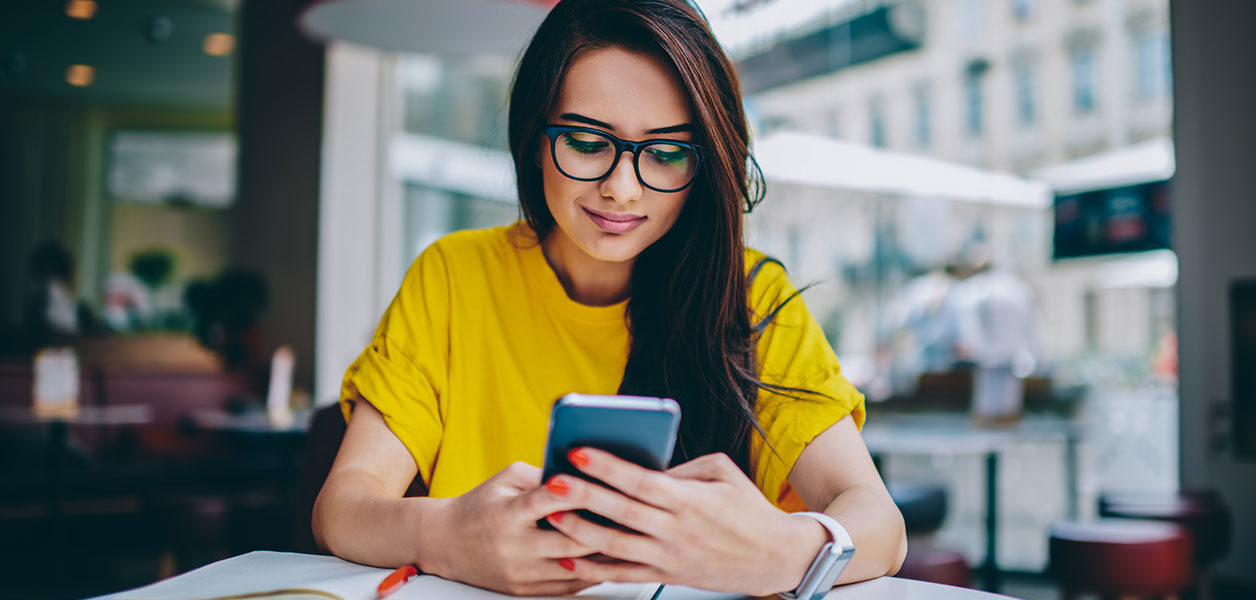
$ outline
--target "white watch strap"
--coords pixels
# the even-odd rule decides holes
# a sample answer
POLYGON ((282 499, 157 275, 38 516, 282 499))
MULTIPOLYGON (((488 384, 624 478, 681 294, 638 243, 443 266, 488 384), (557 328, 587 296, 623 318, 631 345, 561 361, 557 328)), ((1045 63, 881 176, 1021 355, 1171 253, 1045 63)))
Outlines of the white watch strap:
POLYGON ((800 512, 792 514, 811 518, 820 523, 830 534, 831 542, 825 544, 817 555, 797 588, 777 595, 786 600, 820 600, 828 593, 855 552, 853 541, 845 528, 830 516, 817 512, 800 512))
POLYGON ((828 530, 835 545, 841 548, 854 547, 853 541, 847 530, 837 521, 826 514, 818 512, 799 512, 791 514, 801 516, 805 516, 816 520, 828 530))

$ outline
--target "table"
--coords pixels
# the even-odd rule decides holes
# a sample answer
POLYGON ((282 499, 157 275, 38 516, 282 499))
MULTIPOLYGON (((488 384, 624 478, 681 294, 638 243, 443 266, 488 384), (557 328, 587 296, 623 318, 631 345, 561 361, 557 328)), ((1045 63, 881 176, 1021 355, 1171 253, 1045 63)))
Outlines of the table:
POLYGON ((259 410, 240 413, 233 413, 218 409, 193 409, 186 414, 191 424, 202 429, 245 435, 288 435, 303 436, 308 429, 312 416, 312 411, 301 411, 293 413, 293 418, 290 423, 281 425, 272 423, 265 412, 259 410))
MULTIPOLYGON (((826 596, 825 600, 986 600, 1005 599, 1010 597, 987 592, 892 577, 882 577, 873 580, 837 587, 826 596)), ((686 588, 666 587, 658 600, 752 600, 750 597, 701 591, 686 588)))
POLYGON ((108 426, 141 425, 152 422, 151 410, 145 405, 116 405, 112 406, 83 406, 71 414, 46 416, 36 413, 32 407, 0 407, 0 424, 26 426, 47 426, 49 430, 47 457, 48 488, 46 500, 49 519, 54 531, 60 522, 61 510, 61 488, 64 476, 64 463, 68 448, 68 426, 108 426))
MULTIPOLYGON (((132 600, 158 598, 240 597, 265 590, 315 588, 340 597, 353 598, 373 596, 374 587, 391 571, 359 565, 330 556, 258 551, 222 560, 193 571, 140 588, 100 597, 96 600, 132 600)), ((837 587, 828 594, 826 600, 995 600, 1006 597, 980 591, 903 579, 883 577, 869 581, 837 587)), ((511 597, 456 583, 425 577, 395 593, 397 599, 434 597, 444 600, 503 600, 511 597)), ((676 586, 666 586, 658 600, 752 600, 744 595, 711 592, 676 586)), ((589 600, 621 598, 629 599, 636 595, 653 594, 655 586, 626 588, 613 586, 598 591, 606 594, 586 595, 589 600)))
POLYGON ((1006 428, 987 428, 974 425, 967 414, 916 414, 880 415, 868 421, 862 432, 865 443, 882 473, 882 477, 887 479, 882 457, 895 454, 931 455, 941 451, 985 457, 985 556, 979 568, 983 585, 988 591, 997 592, 1001 587, 1001 573, 997 561, 998 495, 998 465, 1000 453, 1015 444, 1029 442, 1062 442, 1065 448, 1067 497, 1070 518, 1077 518, 1080 512, 1078 484, 1077 446, 1085 431, 1078 425, 1066 419, 1042 416, 1027 417, 1014 426, 1006 428))

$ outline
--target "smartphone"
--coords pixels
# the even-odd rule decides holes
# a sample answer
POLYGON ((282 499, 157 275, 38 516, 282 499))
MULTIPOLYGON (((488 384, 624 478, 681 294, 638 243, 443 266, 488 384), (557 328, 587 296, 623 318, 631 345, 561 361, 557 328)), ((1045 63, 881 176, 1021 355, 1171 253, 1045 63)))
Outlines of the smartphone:
MULTIPOLYGON (((596 483, 602 483, 573 467, 567 457, 569 450, 582 447, 591 447, 606 451, 628 461, 649 469, 660 471, 666 470, 670 464, 676 441, 681 415, 679 406, 673 399, 625 396, 604 396, 569 394, 557 400, 552 409, 543 469, 542 483, 556 475, 565 474, 596 483)), ((606 525, 614 525, 610 520, 586 511, 576 511, 579 515, 591 521, 606 525)), ((537 523, 542 528, 553 528, 543 519, 537 523)))

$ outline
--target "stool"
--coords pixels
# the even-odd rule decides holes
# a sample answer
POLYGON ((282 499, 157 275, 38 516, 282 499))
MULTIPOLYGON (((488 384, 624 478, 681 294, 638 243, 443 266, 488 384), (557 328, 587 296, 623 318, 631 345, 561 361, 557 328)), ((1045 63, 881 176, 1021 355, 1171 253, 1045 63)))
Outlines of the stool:
POLYGON ((1099 495, 1099 516, 1112 518, 1152 520, 1173 523, 1185 528, 1191 536, 1194 550, 1194 560, 1197 571, 1196 590, 1198 599, 1207 600, 1211 597, 1209 568, 1229 552, 1231 541, 1232 515, 1219 494, 1212 490, 1186 490, 1176 493, 1132 492, 1110 492, 1099 495))
POLYGON ((957 552, 932 547, 927 538, 942 527, 947 511, 947 493, 944 486, 933 484, 911 483, 894 483, 887 486, 892 498, 902 514, 909 541, 908 553, 897 576, 903 578, 961 587, 971 587, 971 567, 963 555, 957 552))
POLYGON ((1075 598, 1079 592, 1092 592, 1123 597, 1153 597, 1174 598, 1190 585, 1194 573, 1191 540, 1187 531, 1181 527, 1170 523, 1124 519, 1103 519, 1089 522, 1063 521, 1053 525, 1050 533, 1048 574, 1062 586, 1065 598, 1075 598))
POLYGON ((947 511, 947 491, 942 485, 913 483, 895 483, 887 485, 890 495, 902 514, 906 530, 908 536, 926 535, 934 533, 942 527, 947 511))
POLYGON ((962 554, 948 550, 925 547, 914 547, 909 545, 909 551, 896 577, 960 587, 971 587, 971 568, 962 554))

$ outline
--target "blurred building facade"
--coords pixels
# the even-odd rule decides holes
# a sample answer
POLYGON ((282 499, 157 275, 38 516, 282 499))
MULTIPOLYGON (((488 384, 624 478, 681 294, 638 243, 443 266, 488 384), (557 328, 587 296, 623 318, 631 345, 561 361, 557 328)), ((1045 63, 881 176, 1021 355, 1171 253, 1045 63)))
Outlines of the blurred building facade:
MULTIPOLYGON (((927 2, 829 2, 833 6, 812 20, 776 35, 798 38, 828 27, 829 45, 849 48, 838 52, 857 59, 863 39, 879 32, 841 25, 885 12, 885 29, 908 41, 897 47, 887 44, 883 54, 858 64, 828 64, 836 69, 773 85, 762 72, 778 67, 771 52, 749 42, 733 50, 749 86, 748 100, 767 132, 785 126, 893 150, 929 155, 986 169, 1027 174, 1039 168, 1170 135, 1172 120, 1168 0, 931 0, 927 2)), ((723 18, 731 21, 754 20, 758 13, 793 0, 732 5, 723 18)))
MULTIPOLYGON (((711 2, 706 12, 740 67, 749 108, 763 140, 781 131, 797 131, 906 154, 922 155, 986 170, 1035 178, 1042 169, 1170 137, 1172 121, 1168 4, 1165 0, 962 0, 850 2, 844 1, 767 0, 759 2, 711 2)), ((862 209, 849 191, 826 192, 769 185, 769 201, 751 219, 751 241, 787 260, 797 278, 831 282, 811 293, 820 313, 848 307, 829 330, 831 338, 841 329, 855 334, 832 342, 854 360, 869 355, 885 332, 867 331, 894 319, 874 314, 903 282, 983 245, 996 264, 1032 281, 1039 295, 1042 352, 1048 360, 1065 361, 1099 353, 1132 359, 1149 353, 1172 328, 1172 290, 1177 262, 1172 253, 1053 262, 1051 247, 1053 215, 1049 204, 1008 202, 1000 198, 963 202, 927 193, 885 199, 862 209), (823 210, 842 215, 841 225, 807 217, 823 210), (852 305, 849 299, 871 285, 883 289, 852 305)))

